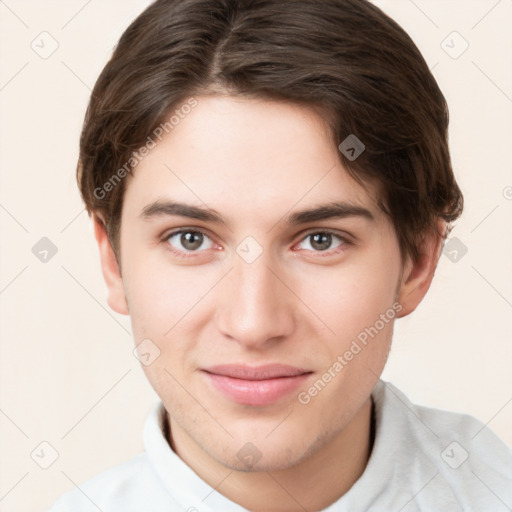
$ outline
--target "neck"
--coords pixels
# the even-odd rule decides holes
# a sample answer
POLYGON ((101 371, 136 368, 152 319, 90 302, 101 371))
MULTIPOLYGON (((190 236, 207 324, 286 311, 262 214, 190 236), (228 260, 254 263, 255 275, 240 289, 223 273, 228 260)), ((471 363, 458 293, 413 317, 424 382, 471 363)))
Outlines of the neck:
POLYGON ((372 400, 370 396, 347 426, 325 445, 298 464, 286 469, 275 471, 243 472, 230 469, 211 457, 203 450, 171 419, 165 433, 171 447, 205 482, 229 499, 249 510, 257 512, 289 512, 324 509, 345 494, 363 473, 368 461, 373 446, 374 428, 372 400))

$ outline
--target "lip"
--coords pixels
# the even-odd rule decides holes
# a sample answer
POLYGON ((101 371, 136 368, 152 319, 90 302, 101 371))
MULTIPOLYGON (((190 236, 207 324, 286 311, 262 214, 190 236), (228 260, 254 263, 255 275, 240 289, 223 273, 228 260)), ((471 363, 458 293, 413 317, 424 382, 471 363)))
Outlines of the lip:
POLYGON ((229 399, 239 404, 252 405, 269 405, 288 395, 300 386, 313 372, 292 366, 278 364, 270 364, 254 367, 244 365, 220 365, 201 370, 216 390, 219 391, 229 399))

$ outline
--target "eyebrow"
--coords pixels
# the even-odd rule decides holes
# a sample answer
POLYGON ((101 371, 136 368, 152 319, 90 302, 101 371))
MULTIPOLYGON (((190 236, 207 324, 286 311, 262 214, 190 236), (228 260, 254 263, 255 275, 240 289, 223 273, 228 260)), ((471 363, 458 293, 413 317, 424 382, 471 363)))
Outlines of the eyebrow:
MULTIPOLYGON (((292 225, 296 225, 323 220, 339 218, 356 217, 361 217, 370 221, 375 221, 374 216, 369 209, 350 203, 337 201, 302 210, 296 211, 285 216, 283 220, 286 224, 292 225)), ((226 225, 226 221, 217 213, 212 210, 174 201, 158 200, 144 207, 140 215, 144 220, 150 220, 154 218, 173 216, 178 216, 226 225)))

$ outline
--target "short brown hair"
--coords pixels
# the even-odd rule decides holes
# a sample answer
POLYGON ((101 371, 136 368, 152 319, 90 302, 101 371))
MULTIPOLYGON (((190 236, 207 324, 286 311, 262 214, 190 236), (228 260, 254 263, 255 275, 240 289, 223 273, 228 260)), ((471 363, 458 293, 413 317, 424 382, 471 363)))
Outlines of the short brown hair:
POLYGON ((352 134, 363 142, 366 150, 355 160, 348 159, 340 150, 340 158, 350 174, 361 183, 368 181, 379 185, 381 206, 390 216, 396 230, 402 254, 417 258, 420 240, 441 218, 450 223, 461 214, 463 201, 452 171, 448 145, 448 110, 445 99, 420 52, 402 28, 368 0, 156 0, 125 31, 94 87, 81 135, 77 179, 87 210, 103 220, 112 246, 119 260, 119 236, 125 179, 112 183, 115 173, 134 166, 133 156, 174 110, 192 96, 217 92, 290 102, 321 109, 330 127, 334 143, 339 144, 352 134), (107 195, 104 185, 110 181, 107 195))

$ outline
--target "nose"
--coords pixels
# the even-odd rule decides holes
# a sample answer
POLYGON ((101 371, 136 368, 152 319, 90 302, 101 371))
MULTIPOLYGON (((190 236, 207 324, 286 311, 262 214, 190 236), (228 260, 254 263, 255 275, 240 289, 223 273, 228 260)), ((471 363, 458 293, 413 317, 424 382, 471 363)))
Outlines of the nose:
POLYGON ((283 283, 286 279, 272 263, 264 251, 256 261, 248 263, 235 254, 233 260, 233 268, 222 282, 222 286, 217 290, 221 295, 216 314, 219 329, 223 335, 251 349, 263 349, 284 339, 292 333, 295 323, 294 313, 297 309, 293 303, 294 294, 283 283))

